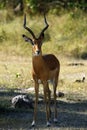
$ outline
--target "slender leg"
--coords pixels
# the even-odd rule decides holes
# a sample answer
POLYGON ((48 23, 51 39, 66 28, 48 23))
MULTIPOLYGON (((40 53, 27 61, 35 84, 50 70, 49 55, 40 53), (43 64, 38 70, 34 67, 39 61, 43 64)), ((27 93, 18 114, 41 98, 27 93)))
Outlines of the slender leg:
POLYGON ((35 82, 35 98, 34 111, 34 116, 32 124, 32 126, 35 126, 36 120, 36 115, 37 117, 36 113, 37 115, 37 110, 38 98, 39 86, 38 82, 35 82))
POLYGON ((46 114, 47 126, 50 126, 51 125, 49 121, 50 111, 50 102, 49 101, 50 97, 48 83, 46 82, 43 83, 44 89, 44 98, 46 106, 46 114), (48 97, 48 95, 49 95, 49 96, 48 97))
POLYGON ((49 110, 48 109, 49 113, 49 119, 51 119, 51 111, 50 107, 51 97, 51 92, 49 88, 49 85, 48 88, 48 92, 47 90, 48 94, 47 97, 48 95, 48 108, 49 110))
POLYGON ((56 124, 57 120, 57 106, 56 97, 57 99, 56 92, 57 87, 57 83, 56 80, 53 86, 54 88, 54 121, 56 124))

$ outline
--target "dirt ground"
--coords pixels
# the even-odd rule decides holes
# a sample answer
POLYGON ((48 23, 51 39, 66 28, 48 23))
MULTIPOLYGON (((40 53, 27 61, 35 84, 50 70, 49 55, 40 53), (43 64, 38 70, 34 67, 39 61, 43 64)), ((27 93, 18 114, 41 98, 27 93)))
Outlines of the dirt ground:
MULTIPOLYGON (((39 101, 38 106, 37 120, 37 124, 35 128, 31 128, 31 124, 33 117, 33 110, 31 109, 27 110, 21 109, 15 109, 11 107, 11 99, 16 95, 21 94, 16 92, 0 91, 0 101, 3 102, 1 101, 10 102, 8 103, 6 108, 1 108, 0 106, 0 130, 34 130, 32 129, 41 130, 55 130, 60 129, 58 130, 67 129, 65 130, 81 129, 79 130, 87 129, 87 99, 81 95, 77 93, 71 93, 73 94, 68 93, 64 94, 64 97, 60 98, 59 96, 57 99, 58 117, 58 123, 54 124, 53 121, 53 120, 51 122, 51 127, 47 128, 46 125, 45 108, 45 106, 42 99, 42 101, 39 101)), ((52 112, 52 119, 53 119, 53 100, 51 104, 52 112)), ((33 97, 35 95, 32 95, 32 99, 33 97)))

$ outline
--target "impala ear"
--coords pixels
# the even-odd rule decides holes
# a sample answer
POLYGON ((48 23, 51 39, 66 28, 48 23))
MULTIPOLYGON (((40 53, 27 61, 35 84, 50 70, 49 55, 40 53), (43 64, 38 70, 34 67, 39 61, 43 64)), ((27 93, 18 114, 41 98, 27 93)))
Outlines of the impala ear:
POLYGON ((33 46, 33 42, 32 39, 23 34, 22 36, 26 42, 30 42, 33 46))

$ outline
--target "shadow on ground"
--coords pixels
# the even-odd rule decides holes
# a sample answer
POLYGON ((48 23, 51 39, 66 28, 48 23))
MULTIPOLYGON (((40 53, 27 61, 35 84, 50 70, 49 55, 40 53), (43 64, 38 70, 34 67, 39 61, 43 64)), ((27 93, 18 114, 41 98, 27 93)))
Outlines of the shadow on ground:
MULTIPOLYGON (((0 94, 0 130, 2 129, 5 130, 11 129, 12 130, 23 130, 32 129, 30 128, 33 116, 33 110, 31 109, 27 110, 21 109, 15 109, 11 107, 11 98, 21 93, 18 92, 8 91, 1 91, 0 94)), ((84 128, 82 129, 87 128, 87 100, 80 100, 77 102, 69 100, 65 101, 65 97, 64 96, 64 100, 59 99, 57 102, 58 112, 58 123, 56 124, 53 123, 53 119, 52 121, 52 125, 49 129, 54 130, 64 128, 84 128)), ((38 113, 37 125, 35 129, 42 129, 46 130, 47 129, 45 123, 46 125, 45 108, 45 107, 42 101, 38 105, 38 113)), ((51 104, 52 110, 52 119, 53 117, 53 104, 51 104)), ((29 95, 33 97, 35 95, 29 95)))

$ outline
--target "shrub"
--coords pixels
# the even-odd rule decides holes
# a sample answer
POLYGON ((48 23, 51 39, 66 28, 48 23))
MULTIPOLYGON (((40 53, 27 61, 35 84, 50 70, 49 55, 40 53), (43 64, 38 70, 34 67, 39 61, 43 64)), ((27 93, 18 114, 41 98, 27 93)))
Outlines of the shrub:
POLYGON ((81 55, 81 58, 86 60, 87 58, 87 52, 83 52, 81 55))

